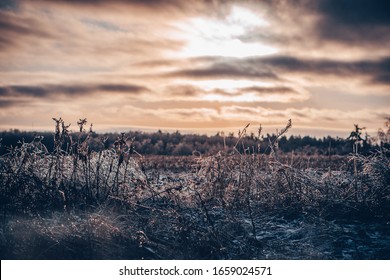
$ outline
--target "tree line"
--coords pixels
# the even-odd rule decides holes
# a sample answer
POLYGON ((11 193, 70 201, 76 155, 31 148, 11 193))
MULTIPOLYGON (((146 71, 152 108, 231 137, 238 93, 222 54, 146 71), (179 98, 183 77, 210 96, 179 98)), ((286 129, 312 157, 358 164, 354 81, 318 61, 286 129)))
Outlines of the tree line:
MULTIPOLYGON (((288 137, 284 135, 279 137, 275 134, 268 134, 264 136, 258 137, 253 134, 246 135, 239 132, 237 136, 232 133, 226 135, 222 132, 212 136, 195 134, 183 134, 178 131, 172 133, 159 131, 153 132, 130 131, 124 134, 126 140, 134 151, 143 155, 166 155, 185 156, 195 154, 200 154, 205 155, 214 154, 222 150, 236 150, 241 153, 251 154, 256 153, 263 153, 267 154, 271 152, 271 147, 271 143, 277 143, 272 148, 277 148, 280 152, 289 153, 293 152, 308 155, 344 155, 356 152, 357 147, 359 153, 366 154, 381 148, 390 148, 390 118, 386 120, 385 129, 380 129, 375 137, 371 137, 367 135, 363 135, 363 129, 356 125, 348 138, 333 137, 329 136, 321 138, 306 136, 292 135, 288 137)), ((55 134, 48 132, 30 132, 14 129, 12 130, 0 132, 0 155, 4 154, 14 147, 18 147, 24 143, 29 143, 39 138, 39 141, 46 146, 48 152, 54 151, 55 143, 55 134)), ((84 141, 88 137, 89 150, 94 151, 98 151, 103 148, 112 148, 121 135, 118 133, 109 133, 99 134, 93 131, 85 132, 77 132, 69 133, 70 137, 84 141)), ((65 141, 63 149, 68 149, 71 143, 65 141)))

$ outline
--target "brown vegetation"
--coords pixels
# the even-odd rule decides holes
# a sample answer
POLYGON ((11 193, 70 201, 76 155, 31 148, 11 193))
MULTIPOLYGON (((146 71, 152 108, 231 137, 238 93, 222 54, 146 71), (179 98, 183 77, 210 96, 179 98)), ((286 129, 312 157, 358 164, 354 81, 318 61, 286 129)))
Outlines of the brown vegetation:
POLYGON ((121 134, 110 149, 105 147, 105 138, 101 139, 99 152, 89 148, 92 131, 84 132, 85 121, 79 120, 80 132, 76 138, 69 133, 68 126, 60 119, 55 119, 54 149, 50 153, 39 137, 13 148, 0 159, 0 176, 2 223, 0 234, 1 259, 48 259, 222 259, 386 259, 390 256, 388 231, 389 227, 390 183, 390 161, 386 147, 368 156, 355 153, 346 157, 324 156, 299 156, 292 153, 284 153, 278 149, 278 142, 285 131, 291 127, 291 122, 269 142, 270 154, 255 153, 250 149, 238 149, 246 135, 243 129, 232 149, 224 149, 210 156, 194 155, 190 157, 140 156, 134 146, 134 139, 121 134))

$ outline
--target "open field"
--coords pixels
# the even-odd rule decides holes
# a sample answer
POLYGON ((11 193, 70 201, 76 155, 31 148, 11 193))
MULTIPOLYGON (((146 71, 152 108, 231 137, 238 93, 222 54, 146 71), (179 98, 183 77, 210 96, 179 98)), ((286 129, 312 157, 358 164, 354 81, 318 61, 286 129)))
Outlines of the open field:
POLYGON ((210 156, 151 156, 143 157, 134 153, 122 134, 113 148, 94 152, 88 151, 87 140, 75 144, 75 148, 65 153, 61 148, 61 138, 58 134, 57 150, 49 154, 39 140, 24 144, 1 157, 0 166, 1 207, 2 221, 0 235, 1 259, 259 259, 390 259, 390 159, 384 151, 368 156, 353 154, 346 156, 301 156, 274 152, 270 154, 244 154, 222 151, 210 156))

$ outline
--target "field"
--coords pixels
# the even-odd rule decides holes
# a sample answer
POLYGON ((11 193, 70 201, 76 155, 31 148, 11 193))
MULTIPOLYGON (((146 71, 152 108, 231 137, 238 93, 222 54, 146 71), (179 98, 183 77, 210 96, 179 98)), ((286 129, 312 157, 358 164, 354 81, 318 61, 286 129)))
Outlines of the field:
POLYGON ((222 150, 212 155, 175 156, 142 156, 133 150, 131 143, 123 133, 111 147, 94 152, 88 149, 88 138, 71 139, 71 148, 63 148, 68 129, 57 122, 54 151, 49 152, 38 137, 29 143, 23 143, 2 156, 0 162, 1 214, 0 245, 1 259, 390 259, 390 160, 387 151, 381 150, 366 156, 356 153, 345 156, 308 156, 282 153, 272 144, 270 154, 254 153, 242 153, 237 150, 222 150))

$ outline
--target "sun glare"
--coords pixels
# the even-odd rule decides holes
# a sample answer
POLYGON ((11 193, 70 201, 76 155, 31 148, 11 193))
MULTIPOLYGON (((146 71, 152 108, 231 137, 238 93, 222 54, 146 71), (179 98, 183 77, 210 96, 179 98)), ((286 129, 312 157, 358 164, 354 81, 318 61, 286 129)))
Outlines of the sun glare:
POLYGON ((222 20, 217 20, 202 18, 194 18, 179 27, 184 33, 184 38, 187 43, 180 55, 185 57, 206 56, 220 56, 237 57, 260 56, 273 54, 277 51, 274 47, 263 44, 259 42, 251 43, 243 41, 240 36, 248 35, 246 33, 260 27, 264 27, 269 24, 260 16, 244 8, 238 7, 233 7, 230 14, 222 20))

